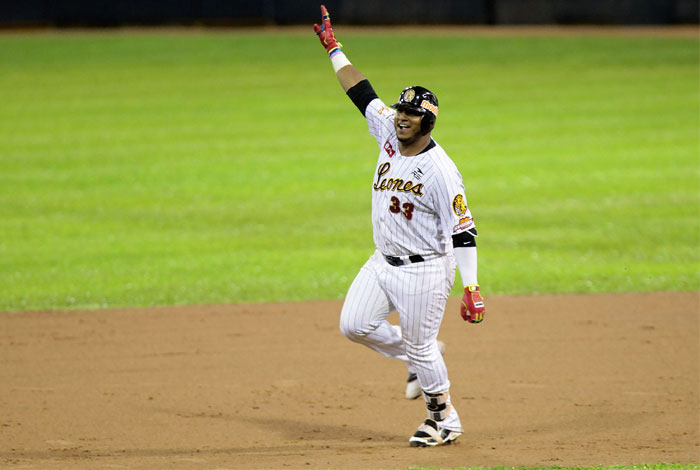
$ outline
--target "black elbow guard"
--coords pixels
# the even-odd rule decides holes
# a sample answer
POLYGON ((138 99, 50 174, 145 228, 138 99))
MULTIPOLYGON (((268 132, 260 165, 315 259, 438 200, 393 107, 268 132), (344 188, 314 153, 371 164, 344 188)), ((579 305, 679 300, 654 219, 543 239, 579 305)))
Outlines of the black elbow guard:
POLYGON ((457 234, 452 236, 453 244, 454 248, 463 247, 476 247, 476 239, 477 233, 476 228, 472 228, 468 230, 457 234))
POLYGON ((346 92, 349 97, 357 107, 364 117, 367 106, 372 100, 378 97, 372 87, 369 81, 366 79, 361 81, 346 92))

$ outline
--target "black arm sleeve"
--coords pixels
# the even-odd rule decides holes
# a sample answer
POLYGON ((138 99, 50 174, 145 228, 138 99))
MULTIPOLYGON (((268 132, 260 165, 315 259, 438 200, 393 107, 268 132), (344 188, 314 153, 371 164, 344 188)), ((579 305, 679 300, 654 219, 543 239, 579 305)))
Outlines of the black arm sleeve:
POLYGON ((477 234, 476 228, 472 228, 468 230, 457 234, 452 236, 453 244, 454 248, 461 247, 476 247, 476 240, 475 238, 477 234))
POLYGON ((364 116, 367 107, 372 100, 378 97, 368 80, 366 79, 361 81, 349 89, 346 93, 362 114, 364 116))

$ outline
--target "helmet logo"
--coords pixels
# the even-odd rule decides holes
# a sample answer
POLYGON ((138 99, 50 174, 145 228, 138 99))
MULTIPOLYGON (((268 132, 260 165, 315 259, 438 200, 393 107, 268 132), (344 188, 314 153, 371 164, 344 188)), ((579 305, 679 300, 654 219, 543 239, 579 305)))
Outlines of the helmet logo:
POLYGON ((412 102, 415 97, 415 90, 411 88, 407 90, 402 101, 407 102, 412 102))
POLYGON ((437 117, 438 113, 438 107, 428 102, 427 100, 423 100, 420 105, 421 107, 426 109, 430 111, 437 117))

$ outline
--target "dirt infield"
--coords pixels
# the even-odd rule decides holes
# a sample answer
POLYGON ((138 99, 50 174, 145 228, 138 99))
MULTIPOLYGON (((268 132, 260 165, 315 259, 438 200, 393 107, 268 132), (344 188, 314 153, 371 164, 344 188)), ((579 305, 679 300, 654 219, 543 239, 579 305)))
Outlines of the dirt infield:
POLYGON ((406 368, 342 337, 337 328, 340 301, 302 303, 9 314, 0 314, 0 468, 119 469, 188 469, 405 468, 410 466, 581 465, 666 462, 699 463, 700 295, 692 292, 581 296, 489 297, 487 318, 482 325, 465 325, 457 311, 458 299, 451 299, 440 336, 448 345, 445 357, 451 374, 453 401, 458 407, 467 431, 454 446, 428 449, 409 448, 407 440, 425 414, 423 403, 402 399, 406 368))

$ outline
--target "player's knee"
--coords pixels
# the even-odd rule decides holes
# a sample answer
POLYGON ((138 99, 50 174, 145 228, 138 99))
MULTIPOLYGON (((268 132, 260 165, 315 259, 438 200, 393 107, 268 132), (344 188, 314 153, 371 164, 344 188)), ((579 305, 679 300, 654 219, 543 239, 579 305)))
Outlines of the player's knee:
POLYGON ((436 344, 432 343, 415 343, 408 341, 410 342, 405 342, 405 346, 406 354, 411 362, 431 362, 437 359, 440 355, 439 349, 438 349, 436 344))
POLYGON ((357 313, 353 308, 349 308, 347 304, 344 306, 340 316, 340 331, 344 336, 353 341, 357 341, 366 336, 369 332, 368 330, 361 320, 362 316, 357 313))
POLYGON ((372 325, 368 324, 362 320, 363 316, 357 315, 349 311, 344 311, 341 313, 340 324, 340 331, 344 336, 353 341, 359 342, 373 331, 372 325))
POLYGON ((366 336, 367 336, 368 332, 360 326, 356 325, 355 322, 351 321, 345 320, 341 318, 340 326, 340 330, 343 335, 349 339, 353 341, 357 341, 366 336))

